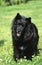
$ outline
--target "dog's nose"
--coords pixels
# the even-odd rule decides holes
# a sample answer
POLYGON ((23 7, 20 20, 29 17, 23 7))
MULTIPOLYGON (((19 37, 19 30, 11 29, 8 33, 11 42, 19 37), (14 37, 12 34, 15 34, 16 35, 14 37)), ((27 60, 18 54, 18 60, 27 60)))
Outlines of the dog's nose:
POLYGON ((17 32, 20 33, 20 31, 17 32))
POLYGON ((19 35, 21 33, 19 29, 17 32, 19 35))

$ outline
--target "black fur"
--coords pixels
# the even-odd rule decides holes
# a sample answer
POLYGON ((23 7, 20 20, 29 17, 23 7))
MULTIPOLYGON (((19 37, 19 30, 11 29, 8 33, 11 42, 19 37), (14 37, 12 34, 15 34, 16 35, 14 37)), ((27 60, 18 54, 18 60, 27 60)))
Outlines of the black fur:
POLYGON ((16 62, 18 60, 16 59, 24 58, 25 55, 26 57, 26 59, 30 59, 31 61, 32 58, 33 53, 34 54, 37 55, 39 51, 38 50, 38 43, 39 37, 37 27, 35 26, 36 25, 31 22, 31 17, 27 18, 22 16, 18 13, 14 19, 13 21, 12 28, 12 38, 13 44, 14 58, 16 62))

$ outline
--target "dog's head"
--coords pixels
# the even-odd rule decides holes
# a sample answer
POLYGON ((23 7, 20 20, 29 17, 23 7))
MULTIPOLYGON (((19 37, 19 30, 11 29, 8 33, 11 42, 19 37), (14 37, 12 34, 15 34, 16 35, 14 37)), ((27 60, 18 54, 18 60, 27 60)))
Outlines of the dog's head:
POLYGON ((30 18, 26 18, 22 16, 18 13, 15 18, 14 25, 15 32, 17 37, 20 37, 27 26, 28 25, 31 23, 31 18, 29 17, 30 18))

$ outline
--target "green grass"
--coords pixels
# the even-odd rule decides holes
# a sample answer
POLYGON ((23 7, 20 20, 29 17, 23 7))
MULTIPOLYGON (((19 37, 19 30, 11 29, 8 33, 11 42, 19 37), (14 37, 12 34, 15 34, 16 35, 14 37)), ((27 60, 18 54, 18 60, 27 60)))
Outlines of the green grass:
POLYGON ((31 17, 32 18, 32 22, 35 23, 36 27, 37 25, 39 36, 39 43, 38 47, 41 49, 42 49, 42 5, 42 1, 36 1, 38 0, 34 1, 30 1, 26 4, 17 5, 13 6, 5 7, 0 7, 0 65, 42 65, 42 50, 41 51, 40 49, 40 54, 37 56, 35 56, 31 59, 34 61, 29 61, 28 59, 28 61, 24 59, 23 60, 21 59, 16 63, 13 58, 13 52, 12 43, 11 30, 11 24, 13 19, 16 15, 18 12, 22 15, 27 17, 31 17))

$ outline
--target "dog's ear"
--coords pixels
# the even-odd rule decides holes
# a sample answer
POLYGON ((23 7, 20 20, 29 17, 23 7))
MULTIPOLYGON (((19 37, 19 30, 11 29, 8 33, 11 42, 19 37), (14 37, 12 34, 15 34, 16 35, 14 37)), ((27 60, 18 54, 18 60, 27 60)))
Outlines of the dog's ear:
POLYGON ((21 16, 18 12, 15 18, 15 20, 20 19, 21 19, 21 16))
POLYGON ((26 21, 29 23, 31 23, 31 17, 27 18, 26 17, 26 21))

